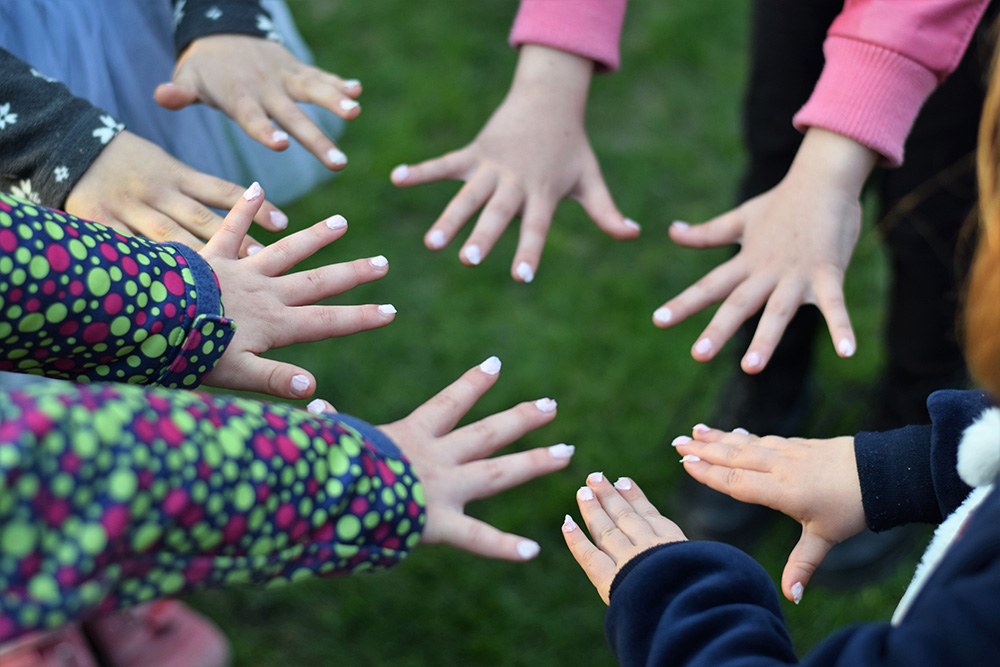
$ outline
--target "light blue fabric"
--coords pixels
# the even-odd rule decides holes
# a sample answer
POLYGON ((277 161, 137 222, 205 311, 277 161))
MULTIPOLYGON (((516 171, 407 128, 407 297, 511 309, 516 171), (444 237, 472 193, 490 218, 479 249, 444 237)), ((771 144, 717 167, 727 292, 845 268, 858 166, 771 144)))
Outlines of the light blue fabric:
MULTIPOLYGON (((175 62, 171 1, 165 0, 0 0, 0 45, 47 76, 62 81, 75 94, 116 116, 134 133, 153 142, 193 168, 244 186, 259 180, 269 200, 278 205, 292 201, 334 175, 294 140, 288 150, 276 153, 253 140, 224 114, 201 104, 178 111, 163 110, 152 97, 156 85, 169 81, 175 62)), ((312 63, 312 56, 294 26, 290 13, 283 0, 260 0, 270 14, 287 47, 302 61, 312 63)), ((311 105, 302 107, 332 139, 339 136, 345 123, 332 113, 311 105)))

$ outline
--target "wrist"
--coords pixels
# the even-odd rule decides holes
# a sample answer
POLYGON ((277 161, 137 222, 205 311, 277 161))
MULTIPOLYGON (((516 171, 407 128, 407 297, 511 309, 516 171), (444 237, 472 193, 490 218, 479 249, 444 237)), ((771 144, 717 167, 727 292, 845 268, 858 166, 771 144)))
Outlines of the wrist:
POLYGON ((521 47, 517 66, 511 88, 511 93, 529 94, 545 100, 550 104, 578 109, 582 112, 585 108, 594 66, 594 62, 587 58, 561 50, 537 44, 526 44, 521 47))
POLYGON ((846 136, 817 127, 810 127, 806 131, 789 173, 803 173, 809 179, 819 179, 823 183, 840 187, 855 197, 859 197, 864 184, 878 160, 878 154, 866 146, 846 136))

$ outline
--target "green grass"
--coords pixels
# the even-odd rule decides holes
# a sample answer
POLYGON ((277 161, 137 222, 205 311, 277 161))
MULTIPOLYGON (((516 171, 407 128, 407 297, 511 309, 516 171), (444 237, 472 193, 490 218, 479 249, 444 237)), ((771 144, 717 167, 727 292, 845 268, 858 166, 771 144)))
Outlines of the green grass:
MULTIPOLYGON (((664 512, 681 469, 668 440, 711 415, 715 397, 736 364, 729 353, 706 365, 692 361, 688 351, 711 312, 664 332, 650 325, 652 311, 725 257, 728 250, 696 251, 674 247, 666 232, 672 219, 704 220, 729 208, 742 164, 739 122, 746 56, 747 3, 632 0, 623 41, 623 72, 594 80, 588 119, 591 140, 621 210, 644 225, 640 241, 622 244, 602 234, 572 202, 559 206, 536 282, 526 287, 508 278, 515 236, 512 228, 481 266, 471 270, 456 261, 457 242, 439 254, 425 250, 421 237, 458 188, 454 182, 397 190, 387 180, 393 166, 442 154, 470 141, 505 94, 517 56, 505 43, 517 2, 291 0, 291 9, 322 67, 364 83, 363 111, 340 142, 351 162, 340 178, 287 209, 298 229, 336 212, 350 220, 350 232, 313 263, 342 261, 382 253, 390 259, 390 276, 338 299, 343 303, 393 303, 400 310, 395 322, 383 330, 283 351, 274 356, 307 365, 319 379, 320 394, 342 410, 378 424, 399 418, 474 364, 495 353, 505 362, 501 379, 469 417, 478 418, 526 399, 549 396, 559 400, 559 418, 514 446, 518 449, 569 441, 579 448, 569 470, 469 507, 470 513, 541 542, 542 555, 529 565, 491 562, 441 547, 420 547, 405 564, 388 573, 335 580, 312 580, 282 589, 211 591, 193 600, 220 624, 233 642, 238 665, 611 665, 602 633, 604 606, 563 545, 559 527, 565 512, 575 512, 574 492, 591 470, 634 477, 664 512)), ((849 434, 880 362, 878 336, 886 266, 873 233, 865 231, 848 282, 848 299, 861 344, 854 360, 838 360, 824 338, 818 347, 819 423, 849 434)), ((904 567, 896 576, 862 591, 809 590, 801 607, 785 607, 796 644, 803 651, 838 626, 856 620, 887 619, 909 576, 904 567)), ((776 528, 757 554, 776 578, 794 536, 787 526, 776 528)))

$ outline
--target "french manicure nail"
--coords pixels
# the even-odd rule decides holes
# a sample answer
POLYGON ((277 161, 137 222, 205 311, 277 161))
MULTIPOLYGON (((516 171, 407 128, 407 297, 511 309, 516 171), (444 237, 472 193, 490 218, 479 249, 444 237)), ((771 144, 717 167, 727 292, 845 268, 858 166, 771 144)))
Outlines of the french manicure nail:
POLYGON ((516 272, 518 276, 523 282, 528 283, 532 282, 534 277, 534 273, 530 265, 526 262, 520 262, 516 268, 516 272))
POLYGON ((359 103, 352 99, 342 99, 339 103, 340 108, 345 111, 350 111, 358 107, 359 103))
POLYGON ((597 484, 601 482, 604 478, 603 472, 593 472, 588 475, 587 480, 590 483, 597 484))
POLYGON ((756 352, 751 352, 745 356, 745 363, 747 367, 753 369, 759 367, 761 363, 761 359, 760 355, 756 352))
POLYGON ((388 265, 388 261, 386 257, 382 255, 378 255, 380 256, 373 257, 369 259, 369 263, 375 268, 380 269, 384 268, 388 265))
POLYGON ((641 231, 641 227, 638 223, 633 220, 626 218, 624 221, 624 225, 636 231, 641 231))
POLYGON ((747 435, 749 435, 749 431, 741 427, 735 427, 732 432, 736 434, 747 435))
POLYGON ((272 142, 278 143, 288 141, 289 135, 285 131, 275 130, 272 135, 272 142))
POLYGON ((500 359, 496 356, 491 356, 478 365, 481 371, 489 375, 496 375, 501 369, 502 364, 500 359))
POLYGON ((349 88, 359 87, 361 84, 359 80, 355 79, 350 79, 343 82, 344 87, 349 88))
POLYGON ((516 549, 521 558, 525 560, 529 560, 537 556, 540 551, 540 546, 538 543, 531 540, 522 540, 517 544, 516 549))
POLYGON ((307 411, 313 414, 318 415, 324 413, 326 409, 326 405, 324 401, 320 399, 314 399, 308 403, 307 407, 307 411))
POLYGON ((280 230, 287 228, 289 220, 285 214, 279 211, 270 211, 270 219, 273 226, 280 230))
POLYGON ((439 230, 433 230, 428 236, 428 242, 431 247, 436 250, 444 247, 446 243, 446 238, 444 232, 438 229, 439 230))
POLYGON ((296 393, 300 393, 305 391, 310 387, 310 382, 307 376, 299 374, 292 376, 290 384, 292 391, 296 393))
POLYGON ((400 164, 393 169, 390 176, 391 180, 398 182, 403 181, 407 178, 408 174, 408 166, 405 164, 400 164))
POLYGON ((692 442, 692 438, 685 435, 680 435, 673 439, 671 443, 674 447, 692 442))
POLYGON ((672 318, 672 312, 669 307, 663 306, 654 311, 653 317, 655 321, 660 322, 658 323, 666 324, 670 322, 672 318))
POLYGON ((566 514, 561 528, 564 533, 568 533, 576 530, 578 526, 570 515, 566 514))
POLYGON ((335 166, 343 166, 347 164, 347 157, 343 152, 335 148, 331 148, 327 153, 328 161, 335 166))
POLYGON ((337 214, 325 220, 325 223, 328 228, 332 230, 337 230, 345 228, 348 224, 345 218, 341 214, 337 214))
POLYGON ((385 304, 378 306, 378 312, 384 316, 389 316, 395 314, 397 311, 392 304, 385 304))
POLYGON ((710 427, 709 427, 702 423, 699 423, 694 426, 692 430, 697 433, 704 433, 710 431, 710 427))
POLYGON ((578 500, 585 501, 594 500, 594 494, 592 490, 588 487, 584 486, 579 488, 576 495, 578 500))
POLYGON ((621 477, 614 483, 614 487, 619 490, 628 490, 632 488, 632 483, 630 479, 625 477, 621 477))
POLYGON ((465 256, 471 265, 476 265, 480 264, 482 258, 480 248, 474 244, 466 247, 464 251, 465 256))
POLYGON ((557 404, 555 400, 546 397, 536 400, 534 404, 539 411, 546 413, 550 413, 556 410, 557 404))
POLYGON ((260 196, 261 192, 261 188, 258 182, 254 182, 246 191, 243 196, 245 200, 249 201, 253 201, 260 196))
POLYGON ((803 596, 804 590, 804 585, 800 582, 796 582, 792 585, 791 589, 793 601, 797 606, 801 601, 803 596))
POLYGON ((852 357, 856 350, 855 346, 849 339, 845 338, 839 342, 838 347, 838 352, 844 357, 852 357))
POLYGON ((708 338, 702 338, 695 344, 694 351, 701 355, 707 354, 711 352, 713 348, 712 341, 708 338))
POLYGON ((549 447, 548 450, 552 457, 558 459, 568 459, 572 457, 575 451, 575 446, 560 443, 549 447))
POLYGON ((696 462, 701 461, 700 457, 692 454, 684 455, 680 460, 681 463, 692 462, 696 462))
POLYGON ((250 245, 247 249, 247 256, 251 256, 263 250, 263 246, 254 244, 256 245, 250 245))
POLYGON ((685 230, 690 227, 689 223, 681 221, 674 221, 671 225, 672 228, 680 230, 685 230))

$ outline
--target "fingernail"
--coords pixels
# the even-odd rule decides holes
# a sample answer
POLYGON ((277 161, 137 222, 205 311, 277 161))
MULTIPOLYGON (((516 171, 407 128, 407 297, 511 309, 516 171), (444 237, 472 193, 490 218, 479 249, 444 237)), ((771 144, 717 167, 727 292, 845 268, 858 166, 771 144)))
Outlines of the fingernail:
POLYGON ((369 263, 375 268, 380 269, 385 268, 388 264, 387 258, 382 255, 378 255, 380 256, 373 257, 369 259, 369 263))
POLYGON ((398 182, 403 181, 407 178, 408 174, 408 166, 405 164, 401 164, 393 169, 390 176, 391 180, 398 182))
POLYGON ((745 356, 745 363, 746 367, 751 368, 755 368, 759 367, 761 363, 761 359, 760 355, 756 352, 751 352, 745 356))
POLYGON ((258 182, 254 182, 246 191, 243 196, 245 200, 249 201, 253 201, 260 196, 261 192, 261 188, 258 182))
POLYGON ((534 404, 541 412, 548 413, 555 411, 558 403, 554 400, 546 397, 536 400, 534 404))
POLYGON ((636 231, 641 231, 641 226, 636 222, 628 218, 623 221, 625 226, 636 231))
POLYGON ((684 455, 680 460, 681 463, 692 462, 696 462, 701 461, 700 457, 692 454, 684 455))
POLYGON ((290 386, 293 392, 300 393, 309 389, 310 382, 307 376, 298 374, 291 378, 290 386))
POLYGON ((793 601, 797 606, 801 601, 803 596, 804 590, 804 585, 800 582, 796 582, 792 585, 791 589, 793 601))
POLYGON ((344 87, 349 88, 359 87, 362 83, 356 79, 350 79, 343 82, 344 87))
POLYGON ((431 248, 436 249, 443 248, 446 243, 446 238, 444 232, 440 230, 433 230, 428 236, 428 242, 431 248))
POLYGON ((497 356, 491 356, 478 365, 481 371, 489 375, 496 375, 501 370, 502 362, 497 356))
POLYGON ((668 307, 664 306, 659 308, 655 311, 654 310, 653 319, 659 323, 666 324, 670 322, 672 318, 672 310, 668 307))
POLYGON ((734 428, 732 432, 736 434, 747 435, 749 435, 749 431, 741 427, 736 427, 738 428, 734 428))
POLYGON ((326 405, 324 401, 320 399, 314 399, 308 403, 307 407, 307 411, 313 414, 318 415, 324 413, 326 409, 326 405))
POLYGON ((357 101, 350 99, 342 99, 339 103, 340 108, 345 111, 350 111, 358 107, 360 105, 357 101))
POLYGON ((395 314, 397 311, 392 304, 385 304, 378 306, 378 312, 384 316, 389 316, 395 314))
POLYGON ((575 451, 575 446, 560 443, 549 447, 548 450, 552 457, 558 459, 568 459, 572 457, 575 451))
POLYGON ((327 152, 328 161, 335 166, 342 166, 347 164, 347 158, 345 154, 336 148, 332 148, 327 152))
POLYGON ((713 347, 711 340, 707 338, 703 338, 697 342, 694 348, 694 351, 702 355, 707 354, 711 352, 713 347))
POLYGON ((585 501, 594 500, 594 494, 592 490, 588 487, 584 486, 579 488, 576 495, 578 500, 585 501))
POLYGON ((632 488, 632 483, 630 479, 625 477, 621 477, 614 483, 614 487, 619 490, 628 490, 632 488))
POLYGON ((288 225, 289 219, 284 213, 277 211, 270 211, 270 219, 273 226, 280 230, 284 230, 288 225))
POLYGON ((325 223, 328 228, 332 230, 337 230, 345 228, 348 224, 345 218, 341 214, 337 214, 327 219, 326 219, 325 223))
POLYGON ((517 265, 516 271, 517 275, 523 282, 528 283, 532 282, 535 274, 529 264, 525 262, 522 262, 517 265))
POLYGON ((564 533, 568 533, 573 531, 577 529, 578 527, 572 517, 568 514, 566 514, 561 528, 564 533))
POLYGON ((278 143, 288 141, 289 135, 285 131, 275 130, 272 135, 272 142, 278 143))
POLYGON ((701 423, 699 423, 694 426, 692 430, 697 433, 704 433, 710 431, 710 427, 709 427, 701 423))
POLYGON ((838 346, 838 350, 842 357, 852 357, 856 350, 855 346, 849 339, 845 338, 839 342, 838 346))
POLYGON ((263 250, 263 246, 259 245, 252 245, 247 248, 247 256, 253 255, 263 250))
POLYGON ((674 447, 692 442, 692 438, 685 435, 680 435, 675 438, 670 444, 674 447))
POLYGON ((521 558, 525 560, 529 560, 532 559, 538 555, 540 551, 540 546, 538 543, 531 540, 522 540, 517 544, 516 549, 521 558))
POLYGON ((480 248, 474 244, 466 247, 464 251, 465 256, 471 265, 478 265, 482 260, 480 248))
POLYGON ((671 228, 682 230, 686 230, 691 226, 687 223, 682 221, 675 221, 671 224, 671 228))
POLYGON ((604 478, 603 472, 593 472, 588 475, 587 480, 589 483, 596 484, 600 483, 604 478))

